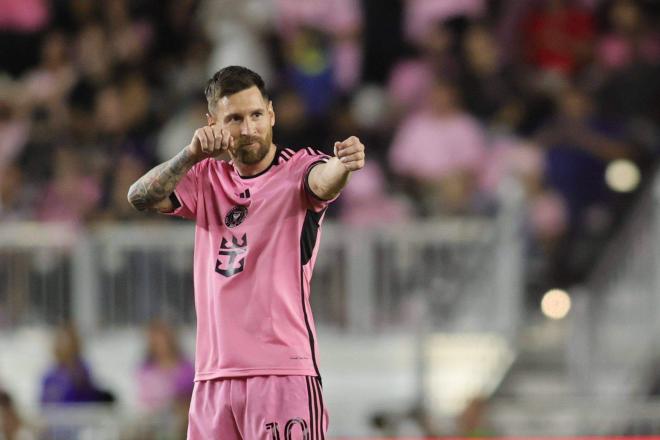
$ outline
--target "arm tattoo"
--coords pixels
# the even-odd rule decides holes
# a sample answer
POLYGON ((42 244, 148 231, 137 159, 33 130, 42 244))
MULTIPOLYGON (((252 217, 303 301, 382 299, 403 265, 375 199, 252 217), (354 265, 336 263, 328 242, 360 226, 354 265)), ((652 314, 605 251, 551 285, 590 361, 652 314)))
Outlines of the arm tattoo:
POLYGON ((140 211, 152 209, 154 205, 168 197, 172 192, 180 180, 196 162, 191 153, 186 148, 170 160, 155 167, 135 182, 130 188, 128 194, 128 201, 135 208, 140 211))

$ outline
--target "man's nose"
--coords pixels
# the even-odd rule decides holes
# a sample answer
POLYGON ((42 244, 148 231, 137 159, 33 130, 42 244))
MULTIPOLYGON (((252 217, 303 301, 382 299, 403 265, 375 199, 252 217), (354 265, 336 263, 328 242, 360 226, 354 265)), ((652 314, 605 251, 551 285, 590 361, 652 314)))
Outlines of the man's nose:
POLYGON ((252 124, 249 120, 249 118, 245 118, 241 124, 241 135, 251 135, 252 133, 252 124))

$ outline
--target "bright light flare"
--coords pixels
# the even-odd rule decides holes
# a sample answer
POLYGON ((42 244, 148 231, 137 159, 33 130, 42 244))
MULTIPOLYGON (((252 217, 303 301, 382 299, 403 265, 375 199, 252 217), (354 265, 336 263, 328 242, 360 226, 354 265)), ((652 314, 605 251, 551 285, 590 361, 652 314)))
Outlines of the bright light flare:
POLYGON ((621 159, 610 162, 606 170, 606 182, 613 191, 624 193, 631 192, 637 189, 641 179, 641 175, 639 169, 636 164, 628 160, 621 159))
POLYGON ((571 307, 571 299, 568 293, 559 289, 553 289, 547 292, 546 292, 541 301, 541 309, 544 315, 552 319, 559 320, 565 318, 569 312, 571 307))

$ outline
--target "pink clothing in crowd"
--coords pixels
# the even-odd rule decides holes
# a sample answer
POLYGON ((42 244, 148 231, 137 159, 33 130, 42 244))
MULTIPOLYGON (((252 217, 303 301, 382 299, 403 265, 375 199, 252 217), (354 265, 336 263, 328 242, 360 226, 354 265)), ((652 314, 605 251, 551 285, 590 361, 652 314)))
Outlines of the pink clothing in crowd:
POLYGON ((403 110, 413 109, 422 103, 435 82, 435 76, 430 64, 422 60, 407 60, 397 63, 394 67, 390 75, 388 83, 388 94, 393 103, 398 106, 403 110))
POLYGON ((285 39, 291 38, 300 27, 309 27, 321 30, 333 35, 342 34, 354 31, 360 28, 362 19, 358 0, 276 0, 276 26, 285 39))
POLYGON ((479 172, 486 153, 484 132, 478 122, 471 116, 459 113, 444 117, 435 116, 431 113, 423 112, 411 116, 403 122, 395 136, 389 155, 390 168, 399 175, 432 181, 441 179, 458 171, 466 171, 479 172))
POLYGON ((529 210, 530 221, 533 233, 538 237, 545 239, 555 239, 566 231, 568 223, 568 212, 565 201, 559 194, 547 191, 532 199, 530 203, 529 210))
POLYGON ((8 166, 12 163, 21 152, 27 142, 29 133, 29 125, 26 121, 15 119, 17 120, 0 121, 0 174, 8 166))
POLYGON ((431 27, 438 23, 457 16, 465 16, 474 17, 482 15, 486 12, 486 5, 485 0, 407 0, 405 4, 404 31, 405 36, 411 41, 416 42, 421 41, 429 31, 431 27))
POLYGON ((38 207, 37 212, 38 220, 48 222, 68 222, 76 224, 81 224, 96 207, 101 197, 101 190, 95 179, 88 177, 68 177, 51 182, 45 189, 42 200, 38 207))
POLYGON ((314 165, 328 160, 328 156, 308 147, 297 152, 287 149, 279 150, 269 168, 257 176, 241 177, 231 163, 210 159, 197 163, 176 186, 175 195, 181 205, 171 214, 195 221, 194 282, 197 323, 195 381, 225 378, 266 375, 286 375, 319 376, 317 339, 310 303, 310 284, 320 238, 320 225, 329 202, 316 199, 306 185, 306 176, 314 165))
POLYGON ((534 146, 520 139, 509 137, 496 137, 490 141, 487 157, 484 163, 480 180, 480 186, 487 193, 493 194, 497 191, 497 187, 505 176, 512 175, 525 181, 540 178, 544 171, 545 162, 543 152, 540 148, 534 146))
POLYGON ((21 31, 26 32, 32 32, 41 30, 46 26, 49 20, 49 12, 46 0, 0 0, 0 29, 21 31))
POLYGON ((170 407, 175 402, 180 401, 184 402, 190 399, 193 390, 194 368, 191 362, 182 359, 178 364, 170 368, 164 368, 155 363, 145 363, 139 370, 137 374, 138 395, 141 406, 148 411, 155 411, 164 410, 170 407))
MULTIPOLYGON (((632 42, 623 37, 616 35, 607 35, 602 38, 599 43, 597 49, 598 58, 603 66, 612 69, 617 69, 626 67, 634 61, 636 56, 635 52, 636 50, 632 42)), ((660 36, 657 34, 651 34, 639 42, 638 55, 644 62, 657 62, 660 58, 660 36)))
POLYGON ((408 220, 412 217, 410 206, 402 200, 392 197, 387 191, 385 178, 382 171, 376 162, 366 162, 364 169, 353 175, 350 183, 342 192, 342 200, 341 221, 352 226, 370 226, 379 224, 398 223, 408 220))

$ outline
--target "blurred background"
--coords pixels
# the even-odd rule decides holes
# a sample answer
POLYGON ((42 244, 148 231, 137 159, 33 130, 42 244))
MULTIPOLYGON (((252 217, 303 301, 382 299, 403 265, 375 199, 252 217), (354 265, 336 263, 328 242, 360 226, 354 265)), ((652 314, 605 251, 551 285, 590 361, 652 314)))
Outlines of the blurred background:
POLYGON ((331 153, 333 142, 357 134, 367 147, 369 159, 328 213, 312 290, 331 437, 621 435, 660 434, 660 346, 660 182, 656 176, 660 145, 660 2, 647 0, 0 0, 0 439, 183 439, 192 382, 195 319, 192 286, 193 224, 134 212, 125 200, 128 186, 148 169, 179 152, 205 120, 204 81, 228 63, 248 66, 264 76, 276 111, 275 143, 295 149, 310 146, 331 153))

